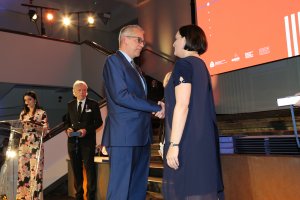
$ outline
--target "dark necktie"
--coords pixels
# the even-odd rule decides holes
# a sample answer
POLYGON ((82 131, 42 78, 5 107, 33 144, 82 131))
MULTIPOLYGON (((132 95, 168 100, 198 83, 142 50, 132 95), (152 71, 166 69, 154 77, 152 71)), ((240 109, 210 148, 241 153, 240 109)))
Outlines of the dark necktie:
MULTIPOLYGON (((80 101, 77 108, 78 117, 78 121, 80 124, 80 120, 82 108, 82 102, 80 101)), ((78 152, 78 137, 76 137, 76 142, 75 149, 76 155, 78 152)))
POLYGON ((82 109, 82 102, 79 102, 78 109, 77 107, 78 116, 80 117, 82 109))
POLYGON ((144 90, 146 93, 147 95, 146 86, 144 80, 141 73, 137 67, 133 60, 130 62, 134 69, 138 75, 140 79, 143 86, 144 90))
POLYGON ((131 64, 135 70, 139 75, 140 77, 141 75, 141 73, 136 65, 132 59, 131 64))

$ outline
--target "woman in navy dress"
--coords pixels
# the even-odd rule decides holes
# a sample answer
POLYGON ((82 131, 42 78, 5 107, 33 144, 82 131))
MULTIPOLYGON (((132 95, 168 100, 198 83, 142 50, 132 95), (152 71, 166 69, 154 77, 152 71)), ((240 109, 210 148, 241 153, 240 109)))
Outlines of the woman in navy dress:
POLYGON ((175 64, 174 69, 168 82, 165 89, 165 100, 166 112, 165 125, 166 133, 165 137, 164 158, 163 194, 165 200, 214 200, 223 199, 223 184, 220 163, 220 158, 218 142, 218 131, 216 123, 216 117, 213 98, 211 82, 209 73, 204 62, 199 56, 207 50, 207 42, 205 34, 201 28, 195 25, 188 25, 180 28, 175 37, 174 48, 174 54, 179 58, 175 64))

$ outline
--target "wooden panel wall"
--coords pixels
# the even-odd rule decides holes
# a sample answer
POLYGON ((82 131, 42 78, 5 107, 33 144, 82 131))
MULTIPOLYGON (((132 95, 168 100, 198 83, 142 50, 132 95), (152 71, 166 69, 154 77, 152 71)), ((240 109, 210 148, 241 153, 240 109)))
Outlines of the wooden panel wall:
POLYGON ((228 200, 298 200, 300 195, 300 156, 263 156, 241 155, 226 155, 222 157, 222 162, 223 176, 225 188, 225 198, 228 200))

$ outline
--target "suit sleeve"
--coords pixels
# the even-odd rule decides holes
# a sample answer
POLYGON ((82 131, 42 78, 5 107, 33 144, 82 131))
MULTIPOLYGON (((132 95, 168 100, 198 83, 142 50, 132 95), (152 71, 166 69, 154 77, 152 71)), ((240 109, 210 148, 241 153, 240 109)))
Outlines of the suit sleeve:
POLYGON ((70 115, 69 111, 70 113, 69 108, 69 103, 67 107, 67 111, 64 121, 64 127, 67 131, 68 128, 71 128, 70 115))
POLYGON ((115 103, 123 107, 140 111, 152 112, 156 112, 161 110, 161 107, 156 104, 155 103, 142 98, 138 97, 133 93, 129 92, 125 81, 125 77, 126 75, 124 70, 122 70, 122 66, 125 65, 116 57, 110 56, 106 61, 104 68, 103 74, 105 82, 105 86, 110 96, 115 103))
POLYGON ((93 123, 87 126, 86 129, 91 130, 95 130, 99 128, 102 124, 103 123, 102 120, 100 112, 99 104, 95 101, 93 101, 92 104, 92 109, 93 119, 93 123))

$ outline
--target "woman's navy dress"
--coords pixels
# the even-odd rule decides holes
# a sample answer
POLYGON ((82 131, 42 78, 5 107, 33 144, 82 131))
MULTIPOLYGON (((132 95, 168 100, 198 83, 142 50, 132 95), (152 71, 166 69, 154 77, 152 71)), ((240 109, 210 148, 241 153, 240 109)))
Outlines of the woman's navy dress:
POLYGON ((169 146, 172 123, 173 112, 176 101, 175 96, 175 87, 182 83, 191 83, 191 94, 189 106, 189 110, 184 130, 179 148, 179 169, 175 170, 171 169, 164 160, 163 194, 165 200, 212 200, 223 199, 223 185, 220 164, 218 137, 218 131, 216 123, 216 117, 211 85, 210 76, 204 62, 200 59, 196 57, 191 56, 179 59, 175 64, 174 69, 165 90, 165 103, 166 107, 165 130, 165 139, 166 143, 164 151, 165 157, 169 146))

